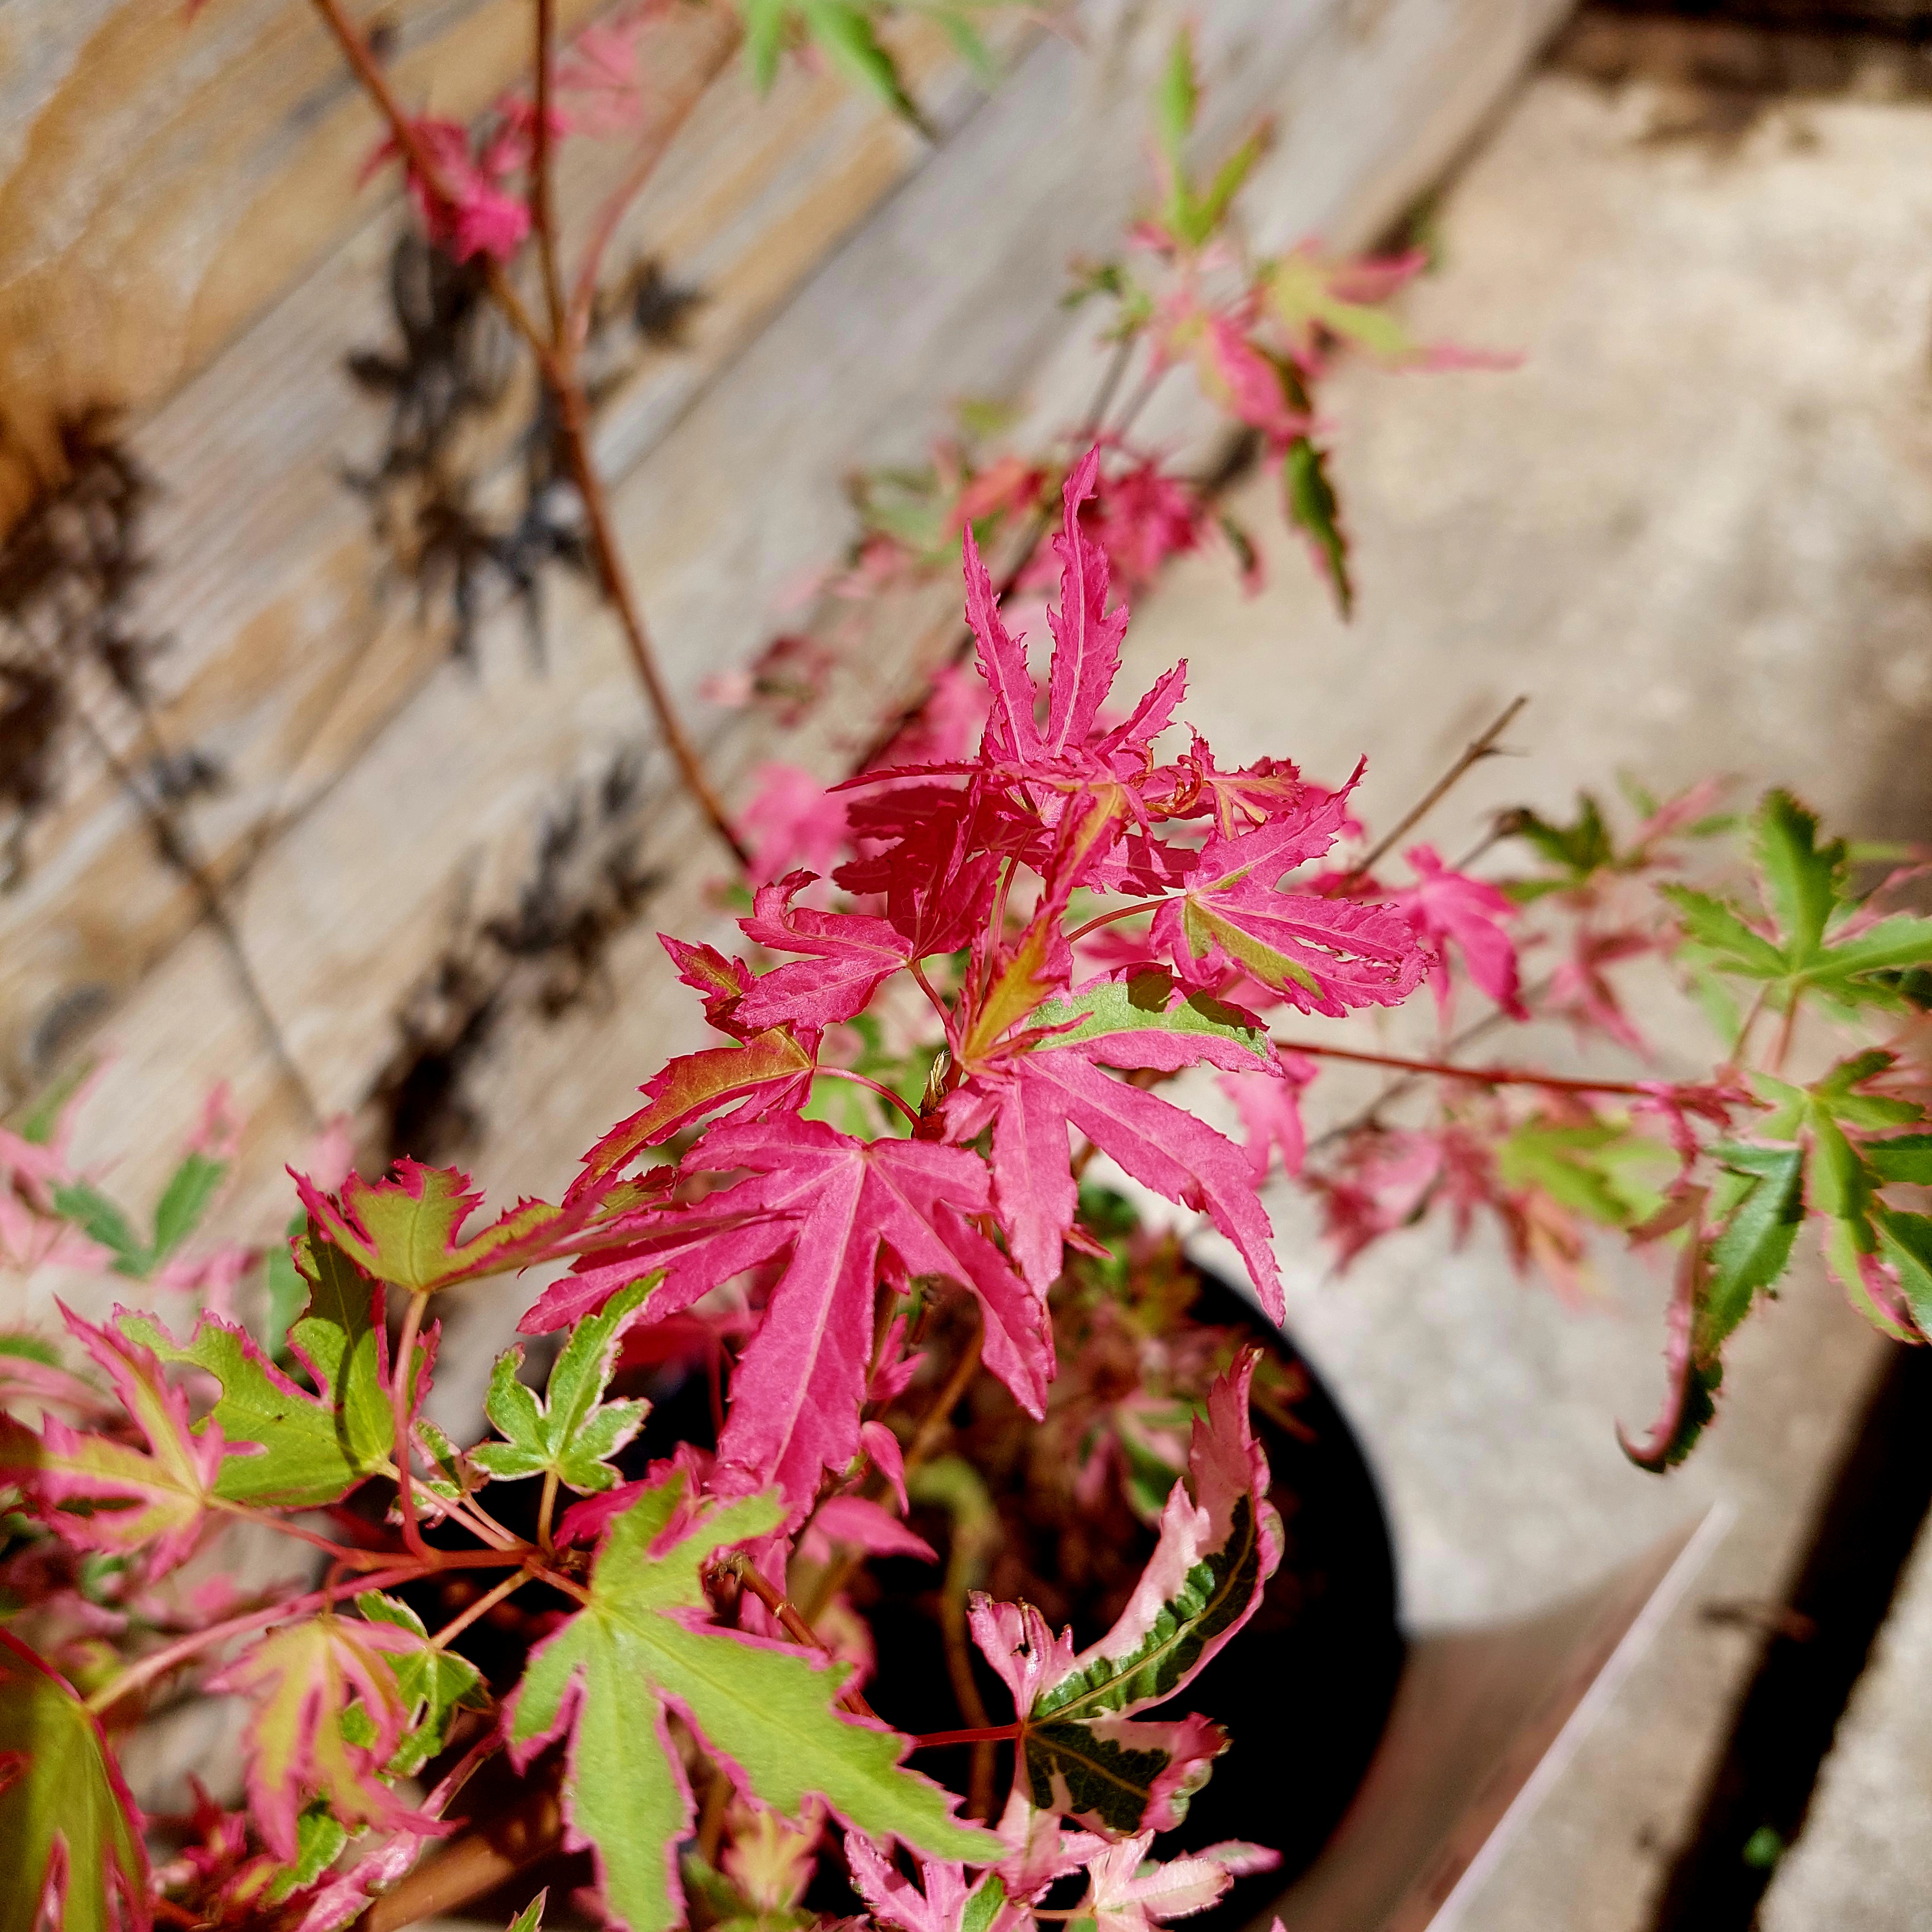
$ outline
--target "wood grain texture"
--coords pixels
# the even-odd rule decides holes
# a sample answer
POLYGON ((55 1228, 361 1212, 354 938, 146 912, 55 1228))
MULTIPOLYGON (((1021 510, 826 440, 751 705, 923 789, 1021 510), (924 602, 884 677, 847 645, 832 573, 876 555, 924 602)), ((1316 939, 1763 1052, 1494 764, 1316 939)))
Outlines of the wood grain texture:
MULTIPOLYGON (((914 458, 955 396, 1022 396, 1042 419, 1072 420, 1090 393, 1099 357, 1088 327, 1058 307, 1066 256, 1112 236, 1141 193, 1144 96, 1179 10, 1157 6, 1113 26, 1096 8, 1089 54, 1052 40, 1034 46, 990 101, 955 120, 944 144, 899 185, 709 386, 606 421, 614 451, 655 406, 662 424, 616 493, 616 518, 679 689, 689 699, 705 674, 743 661, 768 634, 784 587, 836 554, 845 530, 836 483, 854 464, 914 458)), ((398 1013, 464 931, 514 906, 549 817, 646 732, 613 630, 578 584, 556 584, 550 668, 533 674, 508 613, 488 622, 473 671, 424 655, 418 682, 330 770, 253 866, 236 904, 247 945, 307 1077, 326 1108, 358 1108, 398 1046, 398 1013)), ((1214 147, 1261 110, 1294 104, 1254 200, 1257 228, 1359 243, 1379 230, 1490 109, 1555 11, 1504 0, 1395 0, 1372 27, 1329 1, 1221 0, 1202 20, 1214 147)), ((718 932, 706 888, 721 867, 650 757, 641 859, 662 874, 654 894, 610 944, 592 996, 554 1020, 522 1009, 504 1022, 468 1077, 479 1130, 466 1156, 493 1187, 551 1188, 664 1056, 697 1042, 702 1023, 656 946, 654 929, 718 932)), ((263 1111, 229 1212, 236 1226, 272 1226, 286 1194, 278 1169, 299 1138, 212 948, 199 934, 146 973, 100 1036, 125 1049, 105 1078, 90 1152, 116 1154, 130 1192, 158 1172, 207 1076, 241 1073, 243 1098, 263 1111), (118 1124, 138 1103, 150 1109, 150 1136, 136 1146, 118 1124)), ((714 762, 740 797, 760 760, 782 755, 830 776, 845 766, 873 721, 918 686, 956 635, 956 593, 943 585, 880 610, 844 652, 833 700, 801 731, 785 735, 749 715, 696 712, 714 762)), ((343 518, 334 594, 345 605, 368 592, 350 561, 352 518, 343 518)), ((1179 440, 1203 426, 1181 398, 1162 434, 1179 440)), ((231 580, 209 570, 200 595, 234 597, 231 580)), ((279 675, 263 675, 263 705, 284 705, 279 675)))
MULTIPOLYGON (((164 397, 381 206, 359 184, 362 165, 380 136, 378 123, 304 0, 209 0, 190 22, 178 0, 14 0, 0 10, 0 417, 10 446, 0 466, 0 526, 8 522, 34 470, 57 461, 52 431, 59 417, 99 405, 143 409, 164 397)), ((392 74, 404 99, 458 118, 473 116, 528 65, 527 7, 519 0, 362 0, 352 13, 392 32, 392 74)), ((557 16, 566 32, 590 18, 604 0, 560 0, 557 16)))
MULTIPOLYGON (((387 272, 399 225, 393 216, 368 224, 134 432, 130 449, 162 487, 145 536, 154 566, 130 616, 135 630, 171 641, 154 675, 154 727, 170 747, 200 747, 221 766, 224 788, 191 813, 195 836, 218 876, 232 880, 349 766, 376 731, 447 658, 447 627, 419 621, 416 598, 372 536, 367 506, 343 485, 344 466, 367 465, 381 445, 385 410, 350 382, 343 364, 351 351, 392 345, 387 272)), ((620 229, 610 256, 618 269, 648 253, 704 293, 681 350, 646 353, 614 376, 600 405, 598 448, 607 476, 632 468, 755 334, 815 262, 904 177, 922 145, 878 109, 829 78, 793 69, 762 103, 736 72, 710 83, 727 34, 718 14, 678 11, 644 45, 655 98, 678 110, 702 95, 655 182, 620 229)), ((118 1000, 178 941, 200 910, 186 884, 154 865, 152 836, 108 768, 76 746, 58 808, 34 829, 26 880, 0 900, 0 1075, 16 1096, 41 1070, 34 1042, 84 978, 97 1001, 118 1000)), ((486 503, 508 488, 514 442, 529 414, 524 389, 481 428, 466 459, 486 503)), ((966 110, 973 94, 936 36, 915 33, 902 45, 908 68, 940 123, 966 110)), ((560 200, 572 210, 592 208, 623 167, 622 146, 583 142, 566 148, 560 200)), ((110 689, 89 684, 81 696, 110 747, 132 756, 142 724, 110 689)))

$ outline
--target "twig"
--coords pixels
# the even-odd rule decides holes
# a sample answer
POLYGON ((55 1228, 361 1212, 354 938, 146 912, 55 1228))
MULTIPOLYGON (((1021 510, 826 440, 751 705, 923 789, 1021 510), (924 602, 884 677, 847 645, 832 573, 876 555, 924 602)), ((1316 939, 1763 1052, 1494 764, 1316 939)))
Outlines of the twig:
POLYGON ((920 1115, 900 1095, 875 1079, 850 1070, 820 1064, 814 1070, 817 1076, 839 1078, 871 1090, 894 1106, 916 1129, 920 1124, 920 1115))
MULTIPOLYGON (((583 504, 601 590, 618 616, 633 664, 685 786, 741 867, 748 865, 749 853, 734 828, 676 710, 657 662, 638 602, 616 541, 607 499, 590 446, 586 400, 575 368, 567 328, 562 341, 554 344, 540 330, 498 262, 486 259, 487 284, 492 297, 530 346, 552 398, 566 464, 583 504)), ((346 16, 340 0, 311 0, 364 87, 388 122, 394 142, 428 196, 449 210, 458 200, 435 158, 402 108, 363 38, 346 16)))
POLYGON ((1278 1050, 1389 1068, 1418 1076, 1450 1078, 1484 1085, 1527 1085, 1562 1091, 1645 1097, 1652 1090, 1640 1083, 1558 1076, 1538 1072, 1534 1070, 1499 1066, 1464 1067, 1441 1060, 1430 1060, 1301 1041, 1276 1039, 1272 1042, 1278 1050))
POLYGON ((431 1552, 432 1562, 411 1563, 322 1588, 295 1598, 280 1600, 249 1615, 192 1632, 131 1664, 86 1699, 87 1708, 98 1717, 134 1690, 175 1669, 207 1648, 280 1620, 318 1610, 365 1591, 383 1589, 446 1568, 491 1567, 518 1560, 485 1552, 431 1552))
POLYGON ((531 220, 536 236, 551 344, 560 348, 565 337, 566 314, 559 262, 551 176, 551 98, 554 81, 554 0, 536 0, 534 11, 535 51, 534 112, 529 194, 531 220))
POLYGON ((512 1574, 482 1594, 436 1633, 430 1644, 431 1649, 441 1650, 499 1604, 530 1580, 530 1573, 526 1568, 512 1574))
POLYGON ((573 352, 586 339, 604 256, 627 208, 646 184, 669 144, 692 112, 710 82, 730 62, 742 39, 742 28, 736 13, 728 8, 715 10, 719 34, 688 92, 660 122, 641 133, 624 177, 604 202, 594 218, 579 266, 568 305, 563 340, 573 352))
POLYGON ((940 1392, 922 1418, 904 1453, 904 1464, 908 1473, 925 1461, 950 1426, 950 1415, 965 1393, 980 1366, 983 1330, 976 1329, 972 1340, 961 1354, 940 1392))
POLYGON ((915 1750, 964 1744, 990 1744, 1016 1740, 1021 1728, 1017 1720, 1001 1725, 986 1725, 943 1732, 914 1735, 910 1748, 915 1750))
MULTIPOLYGON (((903 1476, 908 1480, 929 1456, 950 1427, 950 1418, 980 1366, 984 1328, 976 1328, 972 1340, 962 1352, 940 1393, 923 1414, 903 1454, 903 1476)), ((862 1552, 842 1545, 813 1582, 806 1596, 806 1610, 811 1618, 818 1616, 844 1586, 861 1559, 862 1552)), ((862 1492, 875 1498, 884 1493, 887 1485, 875 1468, 862 1492)))
POLYGON ((566 460, 584 505, 604 597, 617 614, 634 664, 684 783, 716 832, 742 868, 749 868, 751 853, 730 821, 686 732, 662 676, 611 526, 607 499, 590 447, 585 400, 581 386, 572 380, 554 389, 566 460))
POLYGON ((1526 694, 1517 696, 1478 738, 1470 742, 1459 758, 1413 808, 1349 871, 1346 884, 1363 878, 1410 830, 1423 820, 1475 764, 1494 754, 1496 740, 1528 701, 1526 694))
POLYGON ((457 1838, 434 1858, 418 1866, 372 1903, 355 1924, 355 1932, 393 1932, 426 1918, 441 1916, 493 1891, 554 1849, 562 1834, 560 1802, 554 1791, 536 1791, 484 1826, 457 1838))
MULTIPOLYGON (((830 1658, 831 1650, 781 1592, 776 1589, 748 1558, 736 1555, 718 1567, 734 1575, 743 1587, 750 1590, 794 1640, 830 1658)), ((849 1684, 841 1692, 841 1701, 852 1714, 870 1719, 877 1716, 858 1689, 849 1684)))

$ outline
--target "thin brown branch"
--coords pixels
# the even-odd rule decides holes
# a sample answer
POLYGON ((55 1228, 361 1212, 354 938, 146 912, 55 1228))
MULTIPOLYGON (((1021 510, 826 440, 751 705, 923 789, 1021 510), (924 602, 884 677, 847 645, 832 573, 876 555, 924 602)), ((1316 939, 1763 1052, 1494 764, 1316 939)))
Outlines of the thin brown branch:
MULTIPOLYGON (((601 590, 618 616, 633 664, 686 788, 741 867, 748 864, 749 854, 734 828, 674 706, 615 537, 607 496, 590 448, 586 399, 575 370, 568 328, 562 341, 554 344, 540 329, 498 262, 487 262, 488 285, 492 298, 528 344, 554 402, 564 458, 584 506, 601 590)), ((402 107, 364 38, 343 11, 341 0, 312 0, 316 10, 386 122, 397 148, 429 196, 446 209, 454 209, 458 200, 435 157, 402 107)), ((664 140, 692 104, 688 100, 663 124, 664 140)))
POLYGON ((841 1079, 872 1090, 892 1105, 916 1129, 920 1124, 920 1115, 901 1096, 877 1080, 851 1070, 821 1065, 815 1068, 816 1076, 841 1079))
POLYGON ((639 136, 626 172, 596 214, 578 264, 567 311, 564 340, 572 354, 587 338, 604 256, 626 210, 650 179, 662 156, 712 81, 729 64, 742 39, 742 27, 735 11, 728 8, 712 10, 717 34, 687 86, 668 105, 662 118, 647 124, 639 136))
MULTIPOLYGON (((796 1642, 829 1657, 832 1654, 828 1646, 781 1592, 775 1588, 748 1559, 735 1556, 718 1567, 733 1574, 744 1588, 751 1591, 796 1642)), ((854 1714, 869 1718, 877 1716, 857 1688, 848 1685, 841 1694, 841 1702, 854 1714)))
POLYGON ((1478 738, 1471 741, 1458 758, 1428 791, 1370 850, 1347 875, 1350 881, 1364 877, 1408 832, 1426 817, 1474 766, 1495 753, 1497 740, 1528 701, 1526 694, 1517 696, 1478 738))
POLYGON ((581 387, 573 380, 554 390, 566 460, 584 505, 600 581, 605 598, 616 613, 635 668, 686 789, 742 868, 749 867, 751 854, 736 830, 680 718, 659 666, 612 527, 607 497, 590 446, 585 400, 581 387))
POLYGON ((555 350, 562 350, 566 325, 566 308, 559 260, 556 217, 552 185, 552 148, 551 122, 554 53, 554 0, 536 0, 534 11, 534 119, 529 185, 530 213, 538 245, 550 342, 555 350))
MULTIPOLYGON (((360 83, 386 121, 398 152, 428 192, 446 211, 454 212, 460 204, 438 161, 396 97, 366 40, 346 15, 340 0, 311 0, 318 14, 339 46, 360 83)), ((489 260, 486 266, 490 293, 512 325, 533 349, 548 380, 553 377, 554 366, 546 340, 499 264, 489 260)))
POLYGON ((925 1462, 950 1429, 952 1413, 963 1397, 980 1366, 983 1330, 976 1329, 970 1342, 963 1349, 943 1388, 923 1415, 904 1453, 904 1465, 908 1473, 925 1462))

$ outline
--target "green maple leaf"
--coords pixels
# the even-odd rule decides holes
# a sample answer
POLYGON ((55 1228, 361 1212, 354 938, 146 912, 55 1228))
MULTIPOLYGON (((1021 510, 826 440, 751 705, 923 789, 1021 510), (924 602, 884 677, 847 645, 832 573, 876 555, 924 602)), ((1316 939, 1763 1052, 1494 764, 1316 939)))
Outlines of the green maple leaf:
POLYGON ((642 1400, 604 1401, 624 1330, 662 1275, 656 1273, 622 1289, 598 1314, 580 1321, 556 1360, 542 1402, 517 1377, 525 1354, 520 1342, 501 1354, 494 1366, 485 1412, 506 1440, 481 1445, 470 1452, 470 1462, 494 1480, 511 1480, 553 1473, 568 1488, 580 1492, 599 1492, 615 1485, 619 1474, 608 1460, 634 1436, 650 1406, 642 1400))
MULTIPOLYGON (((1177 1000, 1178 982, 1166 969, 1153 968, 1136 972, 1124 981, 1106 981, 1063 999, 1048 999, 1035 1010, 1031 1022, 1046 1033, 1039 1044, 1050 1049, 1111 1042, 1124 1057, 1116 1058, 1102 1049, 1095 1056, 1110 1064, 1141 1064, 1132 1047, 1136 1036, 1166 1035, 1201 1043, 1202 1056, 1234 1070, 1271 1068, 1276 1060, 1265 1025, 1250 1012, 1199 992, 1189 992, 1177 1000)), ((1168 1064, 1165 1055, 1150 1064, 1168 1064)))
POLYGON ((588 1217, 540 1200, 523 1199, 489 1226, 465 1238, 463 1226, 483 1196, 471 1190, 470 1177, 455 1168, 434 1168, 406 1159, 394 1163, 394 1178, 369 1183, 352 1172, 346 1178, 339 1198, 332 1198, 298 1176, 298 1190, 314 1226, 371 1277, 423 1294, 498 1273, 517 1270, 556 1256, 588 1217))
POLYGON ((1768 1001, 1781 1009, 1812 993, 1842 1008, 1897 1007, 1902 997, 1888 976, 1932 963, 1932 920, 1894 914, 1849 937, 1832 937, 1859 907, 1846 882, 1848 851, 1842 839, 1819 844, 1817 819, 1786 792, 1768 792, 1752 820, 1753 848, 1764 919, 1755 922, 1736 906, 1714 896, 1678 885, 1660 889, 1677 909, 1694 964, 1766 983, 1768 1001))
POLYGON ((1498 1172, 1506 1184, 1514 1187, 1535 1187, 1570 1210, 1609 1226, 1628 1226, 1655 1212, 1662 1198, 1642 1171, 1647 1166, 1669 1163, 1669 1153, 1657 1143, 1630 1134, 1627 1123, 1607 1120, 1570 1124, 1551 1121, 1539 1114, 1515 1129, 1497 1148, 1498 1172))
POLYGON ((209 1417, 229 1444, 256 1444, 262 1453, 226 1456, 217 1480, 216 1494, 229 1501, 284 1508, 316 1507, 338 1500, 368 1476, 393 1474, 394 1427, 375 1298, 380 1291, 314 1227, 298 1249, 298 1265, 310 1286, 308 1311, 289 1330, 289 1346, 316 1384, 312 1394, 281 1372, 241 1328, 204 1316, 188 1343, 178 1343, 152 1317, 122 1317, 122 1331, 166 1361, 191 1364, 214 1377, 222 1392, 209 1417))
POLYGON ((1731 1176, 1714 1195, 1714 1210, 1729 1216, 1710 1253, 1714 1275, 1708 1318, 1718 1340, 1737 1324, 1756 1292, 1773 1283, 1790 1256, 1793 1217, 1807 1209, 1823 1222, 1822 1248, 1831 1272, 1878 1327, 1902 1339, 1911 1338, 1872 1295, 1864 1264, 1874 1256, 1893 1262, 1914 1307, 1932 1313, 1932 1279, 1920 1256, 1932 1254, 1916 1224, 1922 1218, 1892 1208, 1880 1198, 1883 1186, 1932 1175, 1932 1136, 1919 1132, 1868 1140, 1873 1130, 1904 1126, 1922 1119, 1923 1109, 1911 1101, 1859 1090, 1894 1064, 1892 1054, 1876 1048, 1846 1058, 1810 1086, 1798 1087, 1762 1074, 1754 1081, 1772 1108, 1759 1126, 1762 1145, 1722 1147, 1714 1151, 1731 1176))
POLYGON ((43 1903, 50 1903, 60 1932, 134 1932, 148 1925, 147 1859, 129 1795, 97 1722, 66 1683, 15 1638, 0 1630, 0 1844, 6 1848, 9 1876, 0 1888, 0 1932, 40 1932, 43 1903), (56 1864, 64 1872, 50 1901, 46 1897, 56 1864))
POLYGON ((460 1707, 482 1708, 489 1702, 476 1667, 458 1654, 431 1647, 425 1625, 410 1606, 380 1592, 358 1593, 356 1606, 366 1620, 394 1625, 421 1640, 421 1647, 382 1655, 394 1678, 405 1718, 405 1734, 384 1768, 386 1777, 412 1775, 443 1748, 450 1720, 460 1707))
POLYGON ((1266 136, 1260 130, 1251 136, 1222 164, 1204 190, 1196 188, 1185 165, 1185 146, 1194 130, 1198 109, 1199 92, 1191 30, 1184 26, 1175 38, 1154 95, 1154 134, 1166 184, 1166 200, 1160 216, 1163 224, 1178 241, 1197 248, 1210 239, 1234 196, 1265 149, 1266 136))
POLYGON ((574 1740, 563 1796, 573 1825, 596 1845, 604 1898, 614 1916, 634 1932, 669 1932, 683 1917, 672 1878, 672 1850, 689 1831, 692 1810, 664 1718, 674 1708, 760 1802, 795 1816, 809 1796, 821 1796, 842 1819, 873 1838, 898 1838, 933 1857, 989 1863, 1005 1855, 1000 1842, 955 1821, 950 1795, 898 1764, 903 1738, 836 1717, 830 1706, 850 1672, 686 1621, 706 1606, 700 1572, 719 1550, 771 1533, 784 1518, 784 1504, 775 1493, 738 1500, 710 1512, 654 1553, 686 1498, 681 1472, 614 1520, 597 1564, 586 1607, 535 1652, 516 1697, 510 1740, 520 1760, 570 1724, 574 1740))
POLYGON ((548 1897, 547 1886, 512 1921, 506 1932, 540 1932, 548 1897))
POLYGON ((171 1175, 157 1204, 152 1234, 145 1239, 136 1234, 122 1208, 92 1184, 82 1178, 60 1183, 52 1189, 55 1210, 112 1255, 112 1270, 133 1279, 144 1279, 167 1260, 200 1222, 230 1164, 197 1150, 190 1151, 171 1175))
POLYGON ((1712 1150, 1724 1174, 1712 1197, 1713 1218, 1720 1225, 1708 1250, 1709 1274, 1705 1294, 1695 1314, 1694 1348, 1700 1357, 1714 1362, 1718 1350, 1748 1312, 1755 1294, 1776 1282, 1786 1268, 1804 1214, 1802 1150, 1797 1147, 1768 1147, 1731 1143, 1712 1150))
POLYGON ((1305 436, 1294 440, 1284 454, 1282 475, 1288 513, 1290 522, 1304 532, 1319 567, 1328 578, 1340 616, 1346 620, 1352 616, 1354 590, 1348 563, 1348 542, 1340 520, 1340 506, 1328 472, 1327 453, 1305 436))

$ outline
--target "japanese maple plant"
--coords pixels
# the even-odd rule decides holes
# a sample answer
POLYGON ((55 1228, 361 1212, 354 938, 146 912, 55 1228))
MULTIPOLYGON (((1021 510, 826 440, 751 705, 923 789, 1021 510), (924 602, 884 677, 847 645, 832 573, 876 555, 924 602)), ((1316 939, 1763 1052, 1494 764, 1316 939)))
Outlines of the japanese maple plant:
MULTIPOLYGON (((1181 720, 1185 666, 1117 700, 1127 609, 1110 587, 1195 540, 1206 508, 1111 436, 958 491, 938 550, 961 559, 974 669, 842 788, 798 789, 752 850, 701 794, 750 870, 742 952, 664 937, 718 1042, 647 1072, 641 1108, 596 1141, 560 1200, 524 1199, 478 1232, 467 1177, 407 1161, 370 1181, 336 1149, 308 1161, 286 1248, 195 1252, 192 1234, 226 1169, 228 1132, 214 1111, 142 1232, 71 1156, 72 1090, 0 1138, 0 1247, 10 1269, 61 1264, 190 1293, 199 1319, 130 1312, 2 1339, 0 1837, 14 1858, 0 1926, 388 1930, 480 1898, 560 1844, 591 1855, 573 1911, 613 1926, 791 1928, 859 1915, 902 1932, 1021 1932, 1044 1920, 1132 1932, 1208 1907, 1276 1853, 1245 1841, 1164 1851, 1229 1742, 1187 1692, 1253 1617, 1285 1547, 1254 1414, 1291 1421, 1294 1391, 1265 1330, 1190 1316, 1184 1264, 1122 1207, 1129 1184, 1205 1218, 1232 1245, 1267 1324, 1285 1313, 1264 1184, 1280 1172, 1315 1196, 1342 1258, 1432 1211, 1495 1216, 1515 1258, 1575 1286, 1595 1226, 1672 1256, 1667 1400, 1635 1460, 1664 1467, 1714 1413, 1723 1344, 1815 1226, 1828 1268, 1887 1334, 1917 1340, 1932 1324, 1932 1226, 1909 1191, 1932 1182, 1922 1033, 1932 922, 1884 906, 1910 877, 1878 874, 1779 792, 1750 820, 1754 902, 1684 882, 1693 841, 1719 832, 1706 788, 1640 808, 1622 840, 1591 801, 1566 825, 1522 811, 1498 824, 1528 868, 1484 878, 1401 836, 1369 843, 1352 802, 1363 769, 1324 784, 1282 755, 1228 770, 1181 720), (1138 1570, 1083 1642, 1021 1593, 987 1592, 1000 1482, 1064 1486, 1073 1515, 1124 1512, 1138 1570), (1594 1076, 1463 1057, 1472 1038, 1542 1015, 1633 1054, 1647 1050, 1618 976, 1646 958, 1703 998, 1718 1044, 1694 1077, 1594 1076), (880 1566, 938 1560, 912 1516, 950 1522, 940 1618, 957 1725, 896 1730, 865 1583, 880 1566), (445 1308, 482 1277, 533 1270, 541 1285, 490 1378, 482 1439, 458 1443, 428 1418, 445 1308), (208 1763, 188 1810, 143 1818, 118 1760, 172 1713, 219 1701, 237 1714, 241 1775, 208 1763), (980 550, 986 523, 1058 487, 1058 532, 1019 544, 1009 585, 1056 584, 1043 685, 980 550), (1428 989, 1440 1023, 1427 1055, 1281 1022, 1402 1007, 1428 989), (1324 1060, 1381 1067, 1399 1086, 1308 1142, 1300 1106, 1324 1060), (1160 1088, 1188 1099, 1226 1090, 1245 1146, 1160 1088), (963 1792, 922 1774, 920 1756, 965 1748, 963 1792), (774 878, 806 818, 823 859, 774 878), (1458 976, 1489 1010, 1452 1032, 1458 976)), ((1179 172, 1192 88, 1184 50, 1168 82, 1169 207, 1150 246, 1180 291, 1145 300, 1121 272, 1098 278, 1161 368, 1191 343, 1280 463, 1291 512, 1344 596, 1346 554, 1306 386, 1342 336, 1389 341, 1304 256, 1213 298, 1197 273, 1242 170, 1202 195, 1179 172)), ((456 250, 506 261, 543 219, 544 86, 523 128, 530 203, 512 204, 448 130, 398 116, 394 140, 432 232, 456 250)), ((801 22, 894 99, 862 8, 749 7, 766 50, 801 22)), ((567 304, 540 331, 594 525, 599 488, 581 436, 567 304)), ((641 661, 648 646, 614 550, 598 566, 641 661)))

